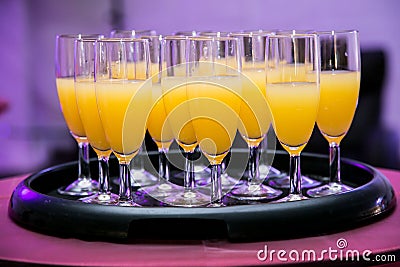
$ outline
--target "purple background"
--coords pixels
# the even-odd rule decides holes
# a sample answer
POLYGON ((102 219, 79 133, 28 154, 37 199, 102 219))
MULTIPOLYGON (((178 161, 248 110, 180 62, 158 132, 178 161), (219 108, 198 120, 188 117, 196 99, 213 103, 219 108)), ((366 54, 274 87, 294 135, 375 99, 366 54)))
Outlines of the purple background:
POLYGON ((196 1, 178 0, 162 1, 152 0, 116 1, 100 0, 71 0, 65 1, 43 0, 0 0, 0 98, 8 101, 10 105, 8 111, 0 116, 0 176, 38 170, 55 162, 63 160, 75 151, 75 142, 69 135, 59 108, 54 75, 54 43, 56 34, 81 32, 108 34, 114 27, 139 30, 152 29, 165 34, 180 30, 217 30, 226 31, 246 29, 315 29, 319 30, 340 29, 359 29, 362 48, 384 48, 388 56, 386 81, 384 87, 382 121, 386 128, 394 130, 400 137, 400 107, 398 103, 400 99, 400 46, 399 21, 400 0, 338 0, 334 1, 306 0, 291 1, 253 0, 208 0, 196 1))

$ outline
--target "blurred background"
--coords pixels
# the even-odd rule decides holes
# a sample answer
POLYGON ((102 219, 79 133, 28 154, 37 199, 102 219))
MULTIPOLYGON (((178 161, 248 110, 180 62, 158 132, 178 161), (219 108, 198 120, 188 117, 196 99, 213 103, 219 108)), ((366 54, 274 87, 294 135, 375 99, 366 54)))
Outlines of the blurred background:
MULTIPOLYGON (((343 29, 359 29, 362 52, 362 77, 358 109, 352 127, 342 143, 342 156, 361 160, 374 166, 400 169, 399 155, 400 121, 400 34, 396 34, 400 25, 400 0, 341 0, 331 1, 309 0, 218 0, 204 0, 198 1, 176 0, 163 1, 151 0, 69 0, 64 1, 42 0, 0 0, 0 147, 0 177, 35 171, 60 163, 77 159, 76 144, 68 132, 60 110, 55 83, 54 56, 55 35, 65 33, 102 33, 107 35, 112 29, 134 29, 139 30, 152 29, 165 35, 178 30, 215 30, 226 31, 260 29, 313 29, 320 30, 343 29)), ((305 150, 311 152, 327 153, 328 145, 316 130, 305 150)))

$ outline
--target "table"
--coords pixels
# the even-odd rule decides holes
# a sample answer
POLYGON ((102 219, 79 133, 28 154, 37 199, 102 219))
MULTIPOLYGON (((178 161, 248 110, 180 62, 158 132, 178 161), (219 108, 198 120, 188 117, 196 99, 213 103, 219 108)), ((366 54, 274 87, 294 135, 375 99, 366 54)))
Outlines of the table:
MULTIPOLYGON (((386 266, 397 266, 392 262, 395 256, 400 262, 400 208, 395 209, 391 215, 371 224, 343 232, 328 235, 296 239, 245 243, 231 243, 225 240, 151 241, 142 241, 132 244, 122 244, 106 242, 80 240, 71 238, 67 239, 45 235, 27 230, 15 224, 7 215, 8 204, 12 192, 19 182, 25 179, 28 175, 0 179, 0 260, 24 263, 31 263, 55 265, 86 266, 229 266, 283 265, 297 263, 303 264, 310 257, 322 258, 326 263, 343 264, 358 252, 361 259, 363 254, 375 265, 386 263, 386 266), (336 256, 336 262, 329 261, 336 256)), ((397 199, 400 199, 400 171, 384 169, 379 169, 390 181, 396 193, 397 199)))

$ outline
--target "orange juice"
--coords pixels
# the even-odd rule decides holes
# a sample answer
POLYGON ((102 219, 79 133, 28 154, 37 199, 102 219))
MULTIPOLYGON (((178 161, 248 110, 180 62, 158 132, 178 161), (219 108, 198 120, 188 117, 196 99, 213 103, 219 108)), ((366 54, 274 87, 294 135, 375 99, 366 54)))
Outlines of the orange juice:
POLYGON ((350 128, 355 112, 358 100, 360 81, 360 72, 352 71, 322 71, 320 77, 320 83, 321 89, 320 98, 320 102, 317 120, 317 124, 320 130, 328 141, 331 142, 339 143, 350 128))
POLYGON ((100 118, 98 111, 95 88, 94 81, 80 81, 75 83, 75 87, 78 107, 79 113, 89 142, 93 148, 101 151, 105 151, 110 150, 110 146, 106 138, 102 124, 100 118))
POLYGON ((119 159, 131 159, 138 151, 143 141, 145 135, 147 120, 151 106, 151 81, 117 81, 108 80, 104 81, 97 81, 95 85, 96 87, 96 94, 99 111, 100 116, 105 133, 113 151, 119 159))
POLYGON ((174 136, 170 126, 167 120, 167 115, 165 109, 164 102, 162 94, 161 83, 153 83, 152 88, 153 106, 151 111, 149 117, 147 125, 149 133, 159 148, 163 147, 163 145, 167 145, 172 142, 174 136))
POLYGON ((287 147, 298 148, 300 149, 293 152, 300 152, 301 150, 308 141, 311 135, 317 116, 319 101, 319 89, 316 83, 302 82, 304 83, 287 83, 267 84, 267 99, 272 115, 275 132, 279 140, 284 146, 285 149, 290 153, 287 147))
POLYGON ((242 101, 240 112, 240 118, 241 122, 239 125, 239 131, 247 142, 254 142, 253 145, 257 146, 270 127, 271 119, 267 102, 265 97, 266 91, 266 84, 265 69, 243 69, 242 86, 242 101))
POLYGON ((57 90, 62 112, 64 116, 66 122, 69 129, 76 138, 85 137, 86 135, 79 113, 77 105, 74 84, 74 78, 69 77, 67 78, 57 78, 56 80, 57 90))
POLYGON ((238 123, 241 101, 240 97, 241 89, 241 81, 239 76, 218 76, 216 77, 190 78, 187 87, 187 92, 190 115, 197 139, 201 149, 212 164, 219 164, 231 147, 236 134, 238 123))
POLYGON ((186 89, 186 77, 164 77, 161 82, 162 88, 164 105, 167 116, 167 120, 170 126, 175 139, 181 147, 187 151, 193 151, 197 145, 197 141, 194 129, 192 124, 190 115, 189 110, 187 94, 186 89))

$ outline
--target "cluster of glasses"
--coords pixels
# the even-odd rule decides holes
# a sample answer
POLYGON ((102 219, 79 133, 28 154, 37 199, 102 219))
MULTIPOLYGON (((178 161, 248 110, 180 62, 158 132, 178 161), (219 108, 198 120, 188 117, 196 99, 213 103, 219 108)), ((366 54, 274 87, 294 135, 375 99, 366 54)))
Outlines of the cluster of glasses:
POLYGON ((222 200, 224 195, 238 201, 261 201, 286 202, 346 192, 353 188, 342 183, 340 175, 340 143, 349 129, 357 106, 360 81, 360 51, 357 31, 270 31, 259 30, 231 32, 178 32, 167 36, 157 35, 155 31, 113 31, 108 38, 100 34, 85 35, 79 34, 56 36, 56 82, 61 108, 69 130, 79 145, 78 178, 71 184, 58 190, 60 194, 80 196, 82 202, 124 206, 140 206, 135 199, 134 187, 171 206, 193 207, 197 206, 220 207, 225 205, 222 200), (315 123, 329 144, 330 181, 322 185, 320 181, 301 175, 300 154, 311 137, 315 123), (269 174, 260 176, 259 162, 261 144, 265 141, 271 125, 282 147, 291 155, 288 175, 281 175, 279 170, 268 165, 269 174), (131 161, 140 151, 147 131, 158 147, 159 165, 157 178, 132 176, 131 161), (238 132, 249 147, 244 180, 226 175, 224 161, 230 150, 238 132), (185 155, 182 186, 171 182, 167 154, 174 139, 185 155), (198 147, 209 163, 212 172, 202 172, 202 183, 208 184, 209 193, 197 188, 199 176, 194 175, 193 156, 198 147), (119 194, 111 193, 108 160, 112 152, 119 161, 119 194), (89 144, 98 155, 99 181, 91 180, 89 164, 89 144), (302 188, 309 188, 306 195, 302 194, 302 188), (289 194, 283 194, 282 188, 288 188, 289 194))

